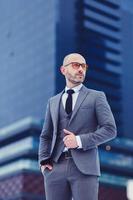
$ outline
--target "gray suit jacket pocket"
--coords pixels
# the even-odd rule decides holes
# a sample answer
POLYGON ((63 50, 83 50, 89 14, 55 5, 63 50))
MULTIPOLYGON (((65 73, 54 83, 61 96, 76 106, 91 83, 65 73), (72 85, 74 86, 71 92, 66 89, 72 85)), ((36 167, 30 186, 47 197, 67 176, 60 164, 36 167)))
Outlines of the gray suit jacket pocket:
POLYGON ((81 106, 80 109, 92 109, 92 106, 81 106))

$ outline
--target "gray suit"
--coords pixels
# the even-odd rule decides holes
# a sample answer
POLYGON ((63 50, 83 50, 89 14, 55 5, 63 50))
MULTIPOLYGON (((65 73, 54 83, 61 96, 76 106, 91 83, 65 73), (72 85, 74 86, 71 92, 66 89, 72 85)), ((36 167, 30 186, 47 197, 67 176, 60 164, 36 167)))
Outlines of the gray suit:
MULTIPOLYGON (((92 178, 100 175, 100 168, 98 152, 98 146, 103 143, 108 141, 115 137, 116 137, 116 127, 114 119, 109 105, 103 92, 98 91, 86 88, 87 87, 83 86, 80 91, 77 101, 67 127, 68 130, 80 136, 82 144, 82 149, 71 149, 72 158, 71 163, 71 169, 73 173, 75 172, 78 179, 83 179, 81 178, 81 173, 84 178, 89 177, 90 183, 87 179, 88 183, 87 187, 91 188, 84 188, 81 192, 82 194, 75 195, 75 200, 81 199, 88 200, 95 200, 97 199, 94 194, 96 192, 92 188, 96 186, 97 180, 92 178), (90 197, 86 198, 87 190, 90 197), (78 169, 76 173, 74 169, 78 169)), ((51 161, 51 156, 54 150, 58 132, 58 117, 60 101, 63 91, 57 95, 51 98, 48 103, 45 120, 42 132, 40 137, 39 154, 39 163, 44 164, 51 161)), ((61 194, 64 195, 61 187, 51 190, 52 186, 51 184, 56 179, 55 172, 50 176, 50 171, 48 175, 48 168, 44 172, 46 181, 51 180, 51 183, 45 182, 45 186, 50 193, 50 190, 53 194, 53 198, 52 196, 47 198, 49 200, 56 200, 55 195, 56 195, 55 190, 61 191, 61 194)), ((72 192, 77 190, 77 192, 83 183, 83 180, 78 185, 73 188, 71 188, 72 192)), ((61 169, 65 170, 62 162, 62 168, 60 168, 59 163, 55 163, 55 169, 61 171, 61 169)), ((65 197, 63 196, 63 199, 67 200, 71 199, 69 195, 65 197)), ((58 171, 58 177, 60 176, 58 171)), ((63 182, 59 181, 63 184, 63 182)))

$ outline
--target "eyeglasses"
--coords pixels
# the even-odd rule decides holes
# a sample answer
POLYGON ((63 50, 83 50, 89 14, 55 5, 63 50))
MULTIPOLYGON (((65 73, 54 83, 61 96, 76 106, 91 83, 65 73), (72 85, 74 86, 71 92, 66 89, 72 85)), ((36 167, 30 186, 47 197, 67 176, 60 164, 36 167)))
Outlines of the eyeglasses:
POLYGON ((70 65, 74 68, 72 69, 79 69, 80 67, 81 66, 83 70, 87 70, 88 69, 88 65, 84 63, 72 62, 63 66, 67 66, 70 65))

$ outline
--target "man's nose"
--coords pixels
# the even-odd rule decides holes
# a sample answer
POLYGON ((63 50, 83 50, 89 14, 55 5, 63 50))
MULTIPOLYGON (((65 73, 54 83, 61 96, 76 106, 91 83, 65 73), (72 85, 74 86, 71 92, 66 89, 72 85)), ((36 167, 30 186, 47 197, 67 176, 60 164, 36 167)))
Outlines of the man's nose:
POLYGON ((81 74, 82 71, 83 74, 83 69, 81 65, 80 66, 78 70, 81 74))

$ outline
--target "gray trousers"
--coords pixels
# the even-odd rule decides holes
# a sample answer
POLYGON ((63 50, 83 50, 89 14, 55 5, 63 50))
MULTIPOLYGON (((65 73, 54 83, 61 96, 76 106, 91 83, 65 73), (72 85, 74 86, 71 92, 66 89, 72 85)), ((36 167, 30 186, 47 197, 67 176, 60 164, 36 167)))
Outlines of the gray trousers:
POLYGON ((73 200, 98 200, 98 193, 99 181, 97 176, 91 175, 86 175, 80 172, 74 163, 72 158, 70 158, 57 162, 59 163, 53 163, 53 168, 51 171, 47 168, 45 169, 43 173, 44 177, 44 183, 46 198, 46 200, 71 200, 73 197, 73 200))

